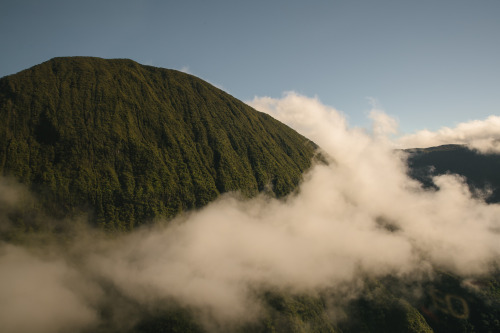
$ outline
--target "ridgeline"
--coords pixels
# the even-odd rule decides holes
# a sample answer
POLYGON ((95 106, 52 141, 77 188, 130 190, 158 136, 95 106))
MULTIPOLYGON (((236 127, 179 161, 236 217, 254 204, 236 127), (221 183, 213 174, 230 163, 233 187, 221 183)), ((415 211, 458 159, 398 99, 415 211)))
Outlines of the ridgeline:
POLYGON ((432 177, 445 174, 455 174, 463 176, 469 188, 472 193, 491 193, 485 198, 487 203, 500 203, 500 154, 483 154, 462 145, 451 144, 434 147, 415 149, 408 149, 409 156, 408 161, 409 171, 409 175, 413 178, 420 181, 426 188, 432 188, 437 189, 437 187, 433 182, 432 177))

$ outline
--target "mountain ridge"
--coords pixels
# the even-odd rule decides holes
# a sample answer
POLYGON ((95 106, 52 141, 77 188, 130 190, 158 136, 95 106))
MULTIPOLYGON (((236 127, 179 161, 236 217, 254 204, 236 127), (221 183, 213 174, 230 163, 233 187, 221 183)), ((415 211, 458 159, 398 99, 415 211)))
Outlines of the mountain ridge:
POLYGON ((448 174, 456 174, 465 177, 465 180, 472 194, 486 195, 485 199, 487 203, 500 203, 500 176, 498 172, 500 165, 500 154, 488 154, 480 153, 464 145, 454 144, 449 144, 434 147, 407 149, 408 159, 409 175, 413 178, 421 182, 425 188, 437 188, 432 179, 433 176, 448 174))
POLYGON ((59 207, 49 207, 49 211, 60 217, 79 212, 91 207, 94 220, 110 229, 131 229, 136 224, 162 216, 171 217, 182 211, 200 207, 213 200, 221 193, 239 191, 248 197, 267 191, 279 197, 289 194, 299 183, 302 175, 311 165, 317 146, 312 142, 266 114, 259 112, 212 85, 194 76, 177 71, 141 65, 129 59, 105 59, 89 57, 59 57, 0 79, 0 114, 5 121, 0 125, 0 171, 2 175, 11 175, 33 188, 42 198, 45 206, 52 206, 55 201, 59 207))

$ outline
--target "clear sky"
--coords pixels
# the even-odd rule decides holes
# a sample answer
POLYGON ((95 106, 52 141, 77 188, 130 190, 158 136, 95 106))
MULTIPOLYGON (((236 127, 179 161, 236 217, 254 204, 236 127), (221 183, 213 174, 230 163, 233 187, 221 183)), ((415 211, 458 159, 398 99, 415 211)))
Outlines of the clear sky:
POLYGON ((321 102, 344 112, 352 126, 368 126, 367 114, 373 101, 387 113, 400 121, 400 131, 407 133, 426 128, 432 130, 475 119, 483 119, 490 115, 500 115, 500 0, 389 0, 301 1, 290 0, 176 1, 47 0, 43 1, 1 0, 0 5, 0 76, 12 74, 57 56, 96 56, 106 58, 129 58, 144 64, 187 71, 212 83, 244 101, 263 96, 278 98, 288 90, 311 97, 317 96, 321 102))

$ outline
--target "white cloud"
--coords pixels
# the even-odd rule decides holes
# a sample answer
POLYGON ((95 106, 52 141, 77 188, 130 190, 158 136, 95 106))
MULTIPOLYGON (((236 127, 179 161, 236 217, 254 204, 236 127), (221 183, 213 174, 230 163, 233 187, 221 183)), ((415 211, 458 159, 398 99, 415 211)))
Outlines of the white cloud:
POLYGON ((77 331, 84 327, 88 327, 97 323, 97 312, 88 305, 87 299, 95 290, 85 287, 84 297, 76 289, 86 285, 79 275, 60 259, 51 260, 38 258, 31 254, 27 250, 10 245, 2 245, 0 251, 0 332, 38 332, 43 333, 77 331))
POLYGON ((455 128, 444 127, 435 132, 424 130, 419 131, 413 134, 403 136, 397 141, 401 146, 407 148, 419 148, 449 144, 464 144, 483 153, 500 153, 500 116, 491 116, 484 120, 474 120, 469 122, 459 123, 455 128))
POLYGON ((398 132, 398 122, 393 118, 389 116, 381 110, 374 109, 370 112, 369 117, 373 122, 372 126, 373 134, 378 137, 387 137, 388 135, 397 134, 398 132))

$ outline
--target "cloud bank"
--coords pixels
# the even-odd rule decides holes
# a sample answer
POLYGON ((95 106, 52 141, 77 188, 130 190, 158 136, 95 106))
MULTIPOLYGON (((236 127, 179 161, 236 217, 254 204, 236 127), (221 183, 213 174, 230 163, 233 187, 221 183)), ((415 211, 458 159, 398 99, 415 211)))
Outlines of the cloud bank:
MULTIPOLYGON (((0 245, 0 331, 33 332, 55 332, 87 330, 100 325, 100 314, 107 303, 116 308, 113 321, 129 327, 135 323, 137 307, 145 309, 161 308, 172 302, 192 310, 203 324, 215 330, 258 318, 264 310, 259 295, 265 290, 312 294, 344 288, 355 295, 364 278, 391 275, 414 279, 432 274, 434 267, 464 276, 487 273, 493 265, 500 264, 499 220, 500 206, 487 204, 472 197, 462 178, 450 175, 434 178, 440 191, 427 191, 406 175, 405 154, 396 151, 388 135, 394 133, 397 124, 382 112, 375 110, 371 113, 372 131, 349 127, 343 114, 315 99, 288 92, 282 99, 256 98, 249 104, 292 127, 318 144, 331 161, 328 165, 315 165, 305 176, 299 190, 284 201, 262 196, 248 200, 230 192, 206 207, 152 227, 144 228, 114 239, 101 235, 83 233, 70 244, 45 246, 0 245), (30 316, 30 321, 23 321, 24 316, 30 316)), ((18 204, 19 199, 3 199, 3 206, 18 204)))
MULTIPOLYGON (((487 205, 480 201, 472 198, 461 177, 450 175, 436 177, 435 181, 442 190, 435 192, 422 190, 419 184, 408 178, 404 154, 393 150, 394 144, 387 136, 396 132, 396 122, 379 110, 374 110, 369 114, 373 122, 372 133, 359 129, 349 128, 343 115, 333 108, 324 105, 316 98, 310 98, 293 93, 287 93, 281 99, 257 98, 250 102, 252 106, 277 118, 319 144, 335 160, 328 173, 321 176, 321 183, 326 184, 329 178, 329 190, 315 192, 323 199, 324 206, 351 208, 352 215, 343 218, 330 211, 330 223, 336 224, 340 219, 352 224, 362 215, 365 219, 366 226, 374 226, 381 218, 397 225, 399 231, 390 235, 411 248, 405 260, 409 263, 418 262, 418 267, 424 258, 432 265, 443 265, 459 274, 479 273, 487 267, 485 263, 494 261, 500 249, 495 243, 499 236, 495 231, 500 222, 496 215, 499 211, 499 205, 487 205)), ((468 133, 472 143, 473 134, 483 133, 471 129, 487 126, 491 127, 490 136, 498 135, 499 131, 493 131, 500 118, 491 116, 486 122, 475 122, 458 126, 457 131, 468 133)), ((403 265, 400 270, 416 268, 403 265)), ((378 235, 375 231, 371 236, 375 241, 378 235)))
POLYGON ((500 116, 491 116, 484 120, 476 120, 459 124, 454 128, 445 127, 435 132, 426 130, 422 130, 412 134, 401 137, 398 142, 403 148, 422 148, 447 144, 463 144, 482 153, 500 153, 500 116))

